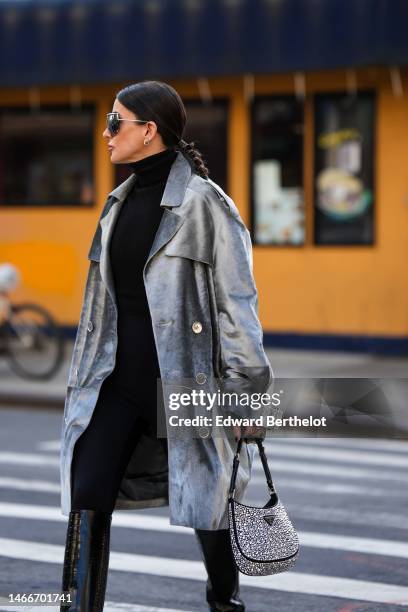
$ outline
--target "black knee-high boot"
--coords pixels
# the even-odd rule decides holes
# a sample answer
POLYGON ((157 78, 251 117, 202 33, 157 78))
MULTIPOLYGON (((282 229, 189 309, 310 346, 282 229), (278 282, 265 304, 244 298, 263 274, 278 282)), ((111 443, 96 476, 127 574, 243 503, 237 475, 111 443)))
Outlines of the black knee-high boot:
POLYGON ((213 612, 245 612, 245 606, 239 595, 239 572, 234 559, 228 529, 214 530, 208 530, 194 529, 199 543, 208 576, 206 587, 206 598, 209 605, 209 609, 213 612))
POLYGON ((107 578, 109 559, 110 530, 112 515, 106 511, 82 510, 72 510, 69 515, 67 531, 62 582, 62 591, 68 591, 71 596, 71 603, 67 602, 60 607, 60 611, 68 612, 98 612, 103 610, 107 578))

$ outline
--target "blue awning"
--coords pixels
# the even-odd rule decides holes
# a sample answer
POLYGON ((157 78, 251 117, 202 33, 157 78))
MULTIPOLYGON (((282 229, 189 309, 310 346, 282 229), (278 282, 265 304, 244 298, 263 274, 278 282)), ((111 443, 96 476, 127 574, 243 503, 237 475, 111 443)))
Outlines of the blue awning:
POLYGON ((151 78, 157 79, 207 76, 270 73, 369 66, 408 65, 408 38, 406 31, 408 20, 408 0, 111 0, 107 1, 83 0, 76 2, 65 0, 0 0, 0 64, 1 86, 14 86, 105 82, 151 78))

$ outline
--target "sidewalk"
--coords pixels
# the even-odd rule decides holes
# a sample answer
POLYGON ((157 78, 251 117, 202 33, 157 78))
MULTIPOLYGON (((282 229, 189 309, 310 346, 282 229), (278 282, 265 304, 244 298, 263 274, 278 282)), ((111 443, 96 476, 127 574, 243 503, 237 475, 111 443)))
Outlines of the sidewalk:
MULTIPOLYGON (((268 349, 267 354, 274 371, 275 377, 314 378, 347 377, 388 378, 408 378, 408 358, 394 358, 352 353, 279 349, 268 349)), ((4 360, 0 358, 0 404, 7 405, 17 405, 63 408, 65 399, 66 385, 70 363, 73 343, 67 343, 65 360, 61 369, 52 380, 40 382, 25 380, 15 375, 9 368, 4 360)))

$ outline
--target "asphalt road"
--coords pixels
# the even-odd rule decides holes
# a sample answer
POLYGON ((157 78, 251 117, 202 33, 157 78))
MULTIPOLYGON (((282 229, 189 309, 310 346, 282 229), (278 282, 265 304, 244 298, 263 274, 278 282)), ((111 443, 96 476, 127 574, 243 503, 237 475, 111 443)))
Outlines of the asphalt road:
MULTIPOLYGON (((249 612, 296 611, 353 612, 402 610, 403 604, 408 607, 408 523, 407 519, 408 483, 408 442, 399 441, 292 438, 266 440, 266 448, 276 487, 299 534, 301 551, 297 564, 290 572, 262 578, 241 575, 241 593, 249 612)), ((59 437, 62 411, 4 408, 0 409, 0 594, 59 592, 67 519, 60 513, 59 474, 59 437)), ((168 525, 168 508, 135 511, 116 511, 113 516, 110 565, 105 609, 144 612, 205 611, 205 572, 192 529, 168 525)), ((258 456, 253 476, 244 502, 262 505, 267 501, 267 490, 258 456)), ((2 604, 0 610, 28 610, 45 608, 19 607, 2 604)))

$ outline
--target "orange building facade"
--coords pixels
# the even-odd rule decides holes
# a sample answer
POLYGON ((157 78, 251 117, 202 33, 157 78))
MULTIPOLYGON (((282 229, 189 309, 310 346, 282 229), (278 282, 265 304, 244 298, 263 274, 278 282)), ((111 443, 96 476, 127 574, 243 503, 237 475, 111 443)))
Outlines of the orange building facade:
MULTIPOLYGON (((351 75, 343 70, 317 71, 298 75, 294 74, 218 77, 206 79, 207 95, 213 100, 223 100, 226 105, 225 159, 226 177, 223 186, 235 201, 253 237, 254 272, 259 293, 259 312, 264 331, 266 345, 278 346, 356 350, 401 354, 408 354, 408 288, 406 267, 408 260, 408 70, 400 69, 397 86, 387 68, 357 68, 351 75), (373 130, 370 238, 363 242, 333 243, 317 240, 316 211, 316 188, 318 177, 316 166, 316 100, 319 95, 341 93, 352 97, 366 91, 374 97, 373 130), (253 108, 258 98, 292 97, 302 109, 301 130, 301 151, 298 166, 301 170, 301 218, 298 222, 300 238, 291 242, 257 239, 254 210, 254 149, 253 108)), ((20 205, 2 200, 0 208, 0 262, 12 262, 21 272, 23 283, 13 294, 14 301, 35 301, 49 308, 62 326, 73 333, 78 322, 88 264, 87 255, 101 210, 117 179, 102 134, 115 92, 127 83, 116 82, 111 84, 82 86, 75 90, 81 104, 92 105, 94 116, 92 132, 93 195, 91 204, 20 205)), ((65 86, 44 86, 35 90, 37 105, 72 105, 72 88, 65 86)), ((197 79, 168 80, 187 103, 204 104, 202 85, 197 79)), ((33 91, 25 88, 8 88, 1 91, 1 107, 25 107, 32 104, 33 91)), ((355 159, 354 148, 350 150, 351 159, 355 159)), ((270 217, 271 233, 275 221, 270 217)))

